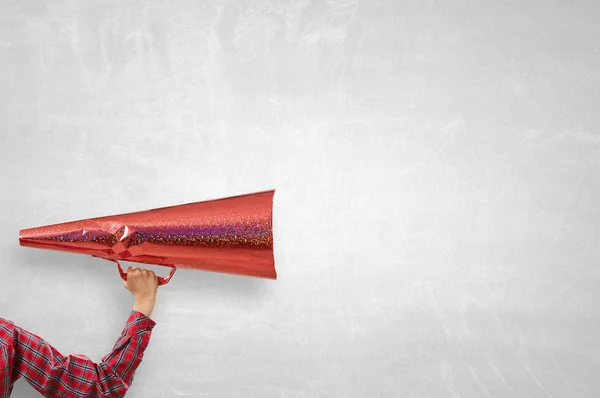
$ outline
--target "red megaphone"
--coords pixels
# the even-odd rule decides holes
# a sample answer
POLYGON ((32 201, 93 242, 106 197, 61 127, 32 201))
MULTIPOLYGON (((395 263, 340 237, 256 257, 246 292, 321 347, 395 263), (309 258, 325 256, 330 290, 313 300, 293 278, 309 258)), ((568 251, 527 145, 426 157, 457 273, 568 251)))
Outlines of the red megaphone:
POLYGON ((168 283, 177 268, 185 268, 273 279, 277 277, 274 262, 272 226, 272 205, 275 190, 257 193, 112 216, 95 218, 21 230, 19 238, 21 246, 86 254, 116 262, 121 276, 126 281, 126 276, 118 260, 167 266, 173 268, 168 276, 158 278, 160 286, 168 283))

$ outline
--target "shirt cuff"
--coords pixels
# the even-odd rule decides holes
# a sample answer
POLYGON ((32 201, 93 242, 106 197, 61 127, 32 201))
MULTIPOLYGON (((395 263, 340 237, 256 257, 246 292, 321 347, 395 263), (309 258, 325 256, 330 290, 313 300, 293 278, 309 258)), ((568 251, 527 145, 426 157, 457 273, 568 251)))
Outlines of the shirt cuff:
POLYGON ((153 320, 144 314, 138 311, 132 310, 130 314, 125 327, 124 334, 129 335, 133 335, 145 331, 152 331, 152 330, 156 324, 153 320))

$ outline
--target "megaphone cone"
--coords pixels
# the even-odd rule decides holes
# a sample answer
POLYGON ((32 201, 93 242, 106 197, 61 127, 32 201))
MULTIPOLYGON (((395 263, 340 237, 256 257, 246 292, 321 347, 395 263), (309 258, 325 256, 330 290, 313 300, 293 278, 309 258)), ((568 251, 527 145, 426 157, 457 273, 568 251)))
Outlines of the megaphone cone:
MULTIPOLYGON (((276 279, 273 250, 272 209, 274 190, 251 194, 105 217, 95 218, 20 230, 19 241, 21 246, 86 254, 116 262, 125 261, 169 266, 173 268, 170 278, 177 267, 258 277, 276 279)), ((168 279, 162 279, 163 285, 168 279)))

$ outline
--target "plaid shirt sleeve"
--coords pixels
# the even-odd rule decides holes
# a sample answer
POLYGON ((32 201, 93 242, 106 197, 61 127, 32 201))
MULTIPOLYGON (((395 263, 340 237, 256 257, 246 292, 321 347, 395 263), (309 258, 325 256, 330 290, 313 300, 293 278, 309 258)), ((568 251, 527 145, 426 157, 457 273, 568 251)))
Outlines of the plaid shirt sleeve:
POLYGON ((21 376, 35 389, 46 397, 124 397, 133 380, 134 374, 141 362, 152 332, 155 322, 140 312, 132 311, 124 328, 112 351, 103 357, 99 363, 95 363, 85 356, 76 354, 63 355, 48 343, 38 336, 22 329, 10 322, 0 318, 0 398, 9 397, 16 382, 21 376))

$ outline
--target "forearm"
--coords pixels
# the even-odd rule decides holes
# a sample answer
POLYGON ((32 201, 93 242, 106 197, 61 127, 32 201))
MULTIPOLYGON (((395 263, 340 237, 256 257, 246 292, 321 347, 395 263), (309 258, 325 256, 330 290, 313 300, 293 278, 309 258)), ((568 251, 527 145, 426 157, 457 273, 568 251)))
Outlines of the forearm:
POLYGON ((13 382, 20 377, 24 377, 36 390, 46 397, 77 396, 123 397, 129 388, 133 379, 133 375, 140 364, 149 341, 154 322, 143 314, 132 311, 125 327, 110 353, 103 357, 100 363, 95 363, 85 356, 79 355, 72 355, 64 356, 43 339, 31 333, 19 328, 15 328, 13 374, 13 382))
POLYGON ((26 331, 20 330, 21 339, 26 338, 30 344, 35 342, 35 350, 17 346, 15 350, 15 362, 13 363, 14 381, 20 377, 24 378, 33 388, 45 397, 82 396, 115 397, 124 397, 129 387, 118 373, 114 372, 110 364, 103 362, 97 364, 85 356, 72 354, 64 356, 46 341, 26 331))
POLYGON ((148 345, 155 322, 142 312, 134 309, 130 314, 127 324, 123 330, 121 336, 117 341, 111 352, 102 358, 102 362, 106 364, 114 373, 120 379, 125 383, 128 388, 131 385, 134 375, 143 358, 144 353, 148 345))

